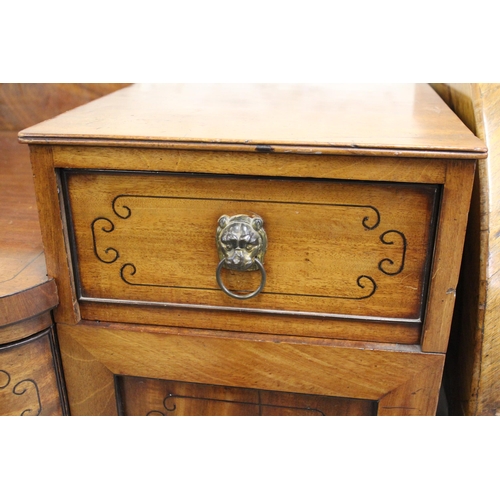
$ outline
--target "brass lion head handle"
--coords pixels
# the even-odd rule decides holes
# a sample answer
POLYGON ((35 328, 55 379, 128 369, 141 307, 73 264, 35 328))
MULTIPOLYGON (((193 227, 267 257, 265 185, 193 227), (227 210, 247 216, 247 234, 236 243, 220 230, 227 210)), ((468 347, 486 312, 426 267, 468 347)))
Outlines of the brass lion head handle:
POLYGON ((264 223, 263 219, 258 216, 237 215, 233 216, 223 215, 219 218, 216 234, 216 244, 220 260, 216 274, 217 281, 222 290, 231 297, 239 299, 246 299, 254 297, 260 293, 265 285, 266 275, 263 265, 265 253, 267 249, 267 236, 263 227, 264 223), (222 268, 239 271, 253 271, 260 270, 262 275, 261 283, 257 290, 247 295, 242 295, 232 292, 226 288, 222 281, 220 273, 222 268))

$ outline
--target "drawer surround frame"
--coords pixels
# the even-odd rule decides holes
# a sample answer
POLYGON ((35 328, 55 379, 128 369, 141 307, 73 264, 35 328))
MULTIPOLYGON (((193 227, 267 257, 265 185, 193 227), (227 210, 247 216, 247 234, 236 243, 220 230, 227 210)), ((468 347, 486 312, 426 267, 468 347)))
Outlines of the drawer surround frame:
MULTIPOLYGON (((354 170, 346 167, 353 162, 348 156, 296 155, 300 158, 295 162, 296 154, 254 153, 244 155, 257 158, 256 175, 271 177, 277 174, 296 177, 303 173, 303 162, 320 161, 324 168, 314 172, 314 178, 324 178, 406 182, 442 185, 442 194, 437 227, 438 239, 435 246, 431 274, 435 281, 430 287, 428 299, 431 312, 423 318, 423 335, 420 343, 424 352, 445 352, 448 342, 449 326, 455 298, 454 293, 458 279, 458 270, 450 274, 446 268, 459 268, 467 218, 457 218, 453 212, 456 203, 467 213, 476 161, 459 158, 446 160, 426 157, 418 159, 373 157, 356 157, 354 170), (445 263, 449 259, 448 244, 458 249, 453 256, 453 262, 445 263)), ((56 321, 75 325, 81 318, 72 270, 70 247, 67 234, 64 230, 67 224, 61 183, 57 170, 63 168, 121 170, 132 161, 137 171, 179 171, 180 164, 186 172, 186 159, 193 159, 190 170, 199 173, 222 173, 238 174, 233 163, 227 161, 227 155, 241 157, 242 153, 208 151, 209 158, 200 163, 200 154, 205 158, 205 153, 201 151, 176 151, 155 149, 148 151, 148 162, 144 161, 144 151, 138 156, 134 149, 126 147, 78 147, 29 144, 36 191, 44 195, 46 202, 39 208, 42 225, 42 235, 46 249, 48 271, 56 280, 60 297, 60 306, 55 312, 56 321), (64 229, 54 232, 51 227, 64 229)))

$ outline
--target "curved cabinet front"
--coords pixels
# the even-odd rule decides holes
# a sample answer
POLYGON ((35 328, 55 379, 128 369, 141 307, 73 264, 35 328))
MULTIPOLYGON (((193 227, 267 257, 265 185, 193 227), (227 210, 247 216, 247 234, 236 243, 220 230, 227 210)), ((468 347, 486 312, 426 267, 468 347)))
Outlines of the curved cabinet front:
POLYGON ((50 328, 23 340, 0 346, 0 415, 9 416, 53 416, 66 414, 65 405, 64 389, 55 337, 52 328, 50 328))

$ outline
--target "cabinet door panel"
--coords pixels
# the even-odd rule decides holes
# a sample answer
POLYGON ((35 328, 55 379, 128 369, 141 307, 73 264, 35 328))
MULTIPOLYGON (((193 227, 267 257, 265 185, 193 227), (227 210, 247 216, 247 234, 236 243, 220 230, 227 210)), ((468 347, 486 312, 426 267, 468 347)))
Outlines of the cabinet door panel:
POLYGON ((132 377, 118 377, 117 381, 119 404, 122 415, 138 416, 303 416, 375 415, 377 404, 373 401, 269 391, 180 382, 132 377))

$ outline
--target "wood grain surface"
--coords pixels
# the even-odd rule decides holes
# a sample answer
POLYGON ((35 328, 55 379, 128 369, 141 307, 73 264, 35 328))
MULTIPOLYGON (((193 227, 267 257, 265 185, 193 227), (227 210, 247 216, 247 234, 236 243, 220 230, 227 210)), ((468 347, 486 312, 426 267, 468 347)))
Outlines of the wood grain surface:
MULTIPOLYGON (((18 144, 15 132, 0 132, 0 329, 24 320, 28 320, 54 308, 58 302, 56 286, 54 280, 48 276, 44 258, 40 227, 29 156, 26 147, 18 144)), ((37 332, 32 326, 23 332, 18 328, 10 330, 8 341, 17 340, 37 332)), ((8 339, 0 333, 0 338, 8 339)))
POLYGON ((118 377, 118 397, 122 408, 120 414, 130 416, 370 416, 376 414, 377 402, 353 399, 317 396, 269 391, 187 383, 130 377, 118 377))
MULTIPOLYGON (((92 359, 92 363, 87 363, 88 374, 91 384, 84 384, 82 378, 66 380, 71 404, 72 393, 76 393, 79 401, 92 400, 96 394, 111 394, 110 376, 103 376, 105 369, 114 374, 204 384, 379 401, 378 412, 385 415, 430 415, 435 414, 444 358, 443 354, 422 354, 417 346, 403 346, 341 341, 305 341, 299 338, 285 340, 264 335, 226 333, 197 330, 149 327, 118 324, 95 324, 83 321, 78 325, 58 325, 64 365, 82 357, 82 352, 86 350, 85 359, 92 359)), ((71 414, 77 414, 78 405, 73 405, 71 414)), ((88 412, 87 405, 82 405, 79 411, 88 412)))
POLYGON ((321 152, 335 154, 366 154, 438 156, 442 154, 458 157, 485 157, 485 146, 460 121, 430 87, 424 84, 369 85, 295 84, 140 84, 123 89, 105 98, 94 101, 76 110, 22 131, 19 136, 21 141, 31 143, 120 145, 157 145, 164 143, 184 144, 192 148, 212 146, 219 150, 232 149, 284 152, 293 150, 308 153, 321 152))
POLYGON ((0 87, 0 130, 19 132, 19 130, 36 124, 110 93, 128 86, 128 84, 102 83, 2 83, 0 87))
POLYGON ((44 313, 54 308, 58 303, 57 289, 53 277, 47 274, 35 194, 29 151, 25 146, 18 143, 17 134, 20 129, 49 118, 115 90, 123 88, 126 84, 13 84, 0 84, 0 342, 9 342, 29 336, 48 326, 44 313))
POLYGON ((52 156, 50 148, 34 146, 30 148, 30 156, 34 174, 33 178, 37 197, 37 203, 41 221, 41 231, 44 245, 47 268, 50 276, 54 278, 57 284, 59 301, 64 307, 57 308, 54 313, 56 320, 77 322, 79 318, 79 313, 76 303, 76 294, 70 262, 68 244, 64 230, 65 222, 65 214, 60 205, 60 190, 58 177, 52 166, 52 156))
POLYGON ((88 351, 69 335, 64 335, 64 329, 58 329, 58 336, 65 381, 68 389, 68 399, 70 415, 91 416, 117 416, 117 404, 115 394, 115 384, 113 374, 88 351))
POLYGON ((423 350, 429 352, 446 352, 448 345, 449 336, 453 312, 455 304, 457 286, 467 223, 474 176, 475 163, 464 161, 450 162, 447 172, 447 177, 443 190, 438 223, 438 231, 435 246, 432 266, 426 316, 424 322, 422 345, 423 350))
POLYGON ((141 304, 131 305, 90 301, 80 301, 80 311, 83 319, 110 322, 138 323, 161 326, 162 325, 178 327, 187 326, 193 328, 209 328, 215 330, 232 330, 242 332, 252 332, 285 336, 298 335, 307 338, 322 338, 347 339, 361 341, 373 341, 406 344, 416 344, 420 342, 422 325, 418 322, 407 323, 396 321, 390 322, 378 320, 359 320, 361 318, 307 317, 290 314, 262 314, 241 310, 235 311, 184 308, 180 307, 141 304))
POLYGON ((485 142, 488 148, 488 158, 478 161, 462 267, 457 295, 457 301, 445 378, 450 407, 453 414, 477 415, 498 415, 500 411, 500 332, 498 326, 500 322, 500 297, 499 292, 500 246, 498 238, 500 227, 500 83, 459 84, 449 83, 434 85, 440 94, 470 129, 485 142))
MULTIPOLYGON (((234 309, 249 309, 260 312, 287 311, 326 315, 343 315, 420 320, 422 300, 434 229, 432 223, 438 191, 436 187, 398 184, 354 183, 270 179, 143 175, 133 174, 80 173, 68 176, 68 194, 82 297, 113 300, 234 309), (239 213, 262 216, 268 237, 268 248, 264 262, 267 278, 263 292, 253 299, 242 301, 229 297, 220 290, 215 277, 219 259, 215 244, 217 221, 222 214, 235 215, 239 213)), ((249 291, 257 289, 262 278, 260 272, 222 271, 222 279, 231 290, 249 291)))
POLYGON ((23 416, 49 416, 62 415, 64 411, 60 390, 62 389, 57 379, 57 371, 53 368, 57 362, 54 358, 52 342, 54 342, 50 329, 19 342, 0 347, 0 415, 23 416))
POLYGON ((49 272, 56 279, 61 299, 56 315, 72 414, 114 415, 121 410, 115 384, 123 376, 257 391, 374 401, 379 415, 428 415, 435 414, 453 307, 475 161, 486 156, 486 147, 460 121, 428 85, 361 86, 220 86, 136 86, 127 88, 20 133, 20 140, 30 144, 49 272), (277 242, 278 254, 270 250, 264 264, 269 268, 269 283, 260 308, 211 301, 198 293, 213 294, 213 277, 198 262, 218 263, 214 243, 216 222, 228 202, 236 213, 250 210, 264 217, 269 240, 277 242), (348 282, 347 269, 357 277, 371 276, 362 266, 372 258, 380 275, 388 264, 398 272, 384 275, 399 284, 383 284, 393 300, 341 311, 338 317, 327 317, 331 310, 314 296, 314 308, 309 301, 313 288, 331 301, 348 282), (374 207, 381 218, 372 229, 369 216, 354 217, 348 209, 374 207), (352 261, 331 250, 332 240, 344 250, 355 247, 352 261), (338 235, 324 221, 338 220, 338 235), (380 230, 373 243, 365 243, 375 228, 380 230), (332 205, 341 205, 340 217, 333 216, 332 205), (358 221, 359 234, 352 231, 352 217, 358 221), (399 235, 401 244, 382 238, 399 235), (200 230, 199 221, 209 218, 209 225, 200 230), (165 276, 175 284, 165 291, 165 276), (286 258, 281 268, 278 253, 286 258), (318 315, 304 319, 300 313, 318 315), (390 250, 382 255, 379 245, 390 250), (421 315, 423 299, 427 308, 421 315))
POLYGON ((7 325, 0 327, 0 344, 7 344, 19 340, 46 329, 53 325, 52 314, 48 311, 39 315, 35 316, 7 325))
POLYGON ((112 85, 44 84, 0 84, 0 415, 60 415, 67 412, 56 337, 50 328, 53 323, 50 311, 59 304, 55 280, 48 276, 43 249, 29 150, 18 142, 17 134, 20 129, 53 116, 117 88, 112 85))
POLYGON ((112 171, 122 171, 196 173, 209 173, 225 175, 247 175, 272 177, 276 176, 285 177, 349 180, 399 182, 435 184, 443 184, 446 176, 446 161, 429 158, 408 158, 357 156, 339 156, 288 154, 251 154, 238 152, 140 148, 51 146, 54 168, 93 169, 112 171))

